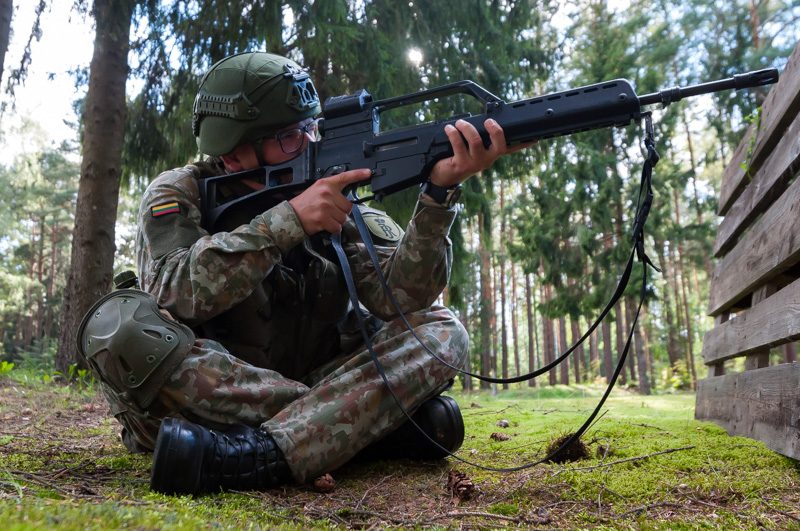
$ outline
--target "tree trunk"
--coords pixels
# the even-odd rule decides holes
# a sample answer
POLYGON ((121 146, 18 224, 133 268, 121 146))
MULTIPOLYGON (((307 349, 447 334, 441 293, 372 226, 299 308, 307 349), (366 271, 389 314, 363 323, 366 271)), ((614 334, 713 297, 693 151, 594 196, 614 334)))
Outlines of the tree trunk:
MULTIPOLYGON (((509 357, 507 335, 506 308, 506 278, 504 249, 502 248, 498 258, 499 266, 499 271, 497 272, 500 278, 500 294, 501 332, 500 336, 502 361, 502 377, 507 380, 508 374, 509 357)), ((500 240, 502 243, 506 236, 505 191, 505 184, 503 180, 500 181, 500 240)), ((502 388, 506 391, 509 387, 509 383, 503 383, 502 388)))
MULTIPOLYGON (((684 310, 688 344, 689 361, 693 382, 693 388, 695 388, 697 379, 694 361, 694 336, 692 323, 693 321, 690 310, 688 297, 687 278, 683 262, 683 245, 678 241, 677 248, 676 264, 677 268, 676 275, 680 280, 681 298, 684 310)), ((675 222, 678 227, 682 227, 680 204, 677 189, 673 189, 673 209, 675 217, 675 222)))
MULTIPOLYGON (((548 366, 555 358, 555 340, 552 320, 542 313, 543 339, 544 364, 548 366)), ((548 380, 550 385, 556 385, 557 381, 557 368, 553 367, 548 374, 548 380)), ((545 283, 543 288, 544 292, 544 302, 549 301, 551 297, 551 287, 545 283)))
POLYGON ((119 191, 123 138, 126 121, 126 106, 125 89, 128 73, 129 38, 134 0, 95 0, 94 10, 96 34, 83 119, 84 126, 81 170, 72 243, 71 262, 61 319, 59 345, 56 361, 57 369, 65 373, 72 363, 84 364, 78 357, 75 349, 77 329, 84 314, 97 299, 107 292, 111 285, 115 247, 114 237, 119 191))
POLYGON ((678 342, 676 336, 677 325, 673 315, 672 306, 672 302, 670 294, 669 279, 670 271, 667 267, 665 257, 665 247, 663 242, 656 241, 657 255, 662 274, 665 279, 665 287, 663 293, 663 307, 666 315, 667 339, 667 352, 670 363, 670 367, 673 372, 681 358, 678 342))
POLYGON ((589 336, 589 365, 587 368, 586 380, 590 382, 594 380, 596 374, 598 374, 599 366, 598 337, 598 333, 596 330, 589 336))
POLYGON ((53 299, 54 293, 57 259, 58 221, 57 216, 50 230, 50 261, 49 276, 46 285, 46 290, 47 310, 45 316, 44 328, 46 336, 52 336, 53 332, 52 328, 54 311, 54 303, 53 299))
MULTIPOLYGON (((497 359, 499 343, 497 324, 497 317, 496 313, 497 303, 497 299, 496 292, 498 288, 496 260, 490 259, 491 266, 491 305, 492 311, 490 317, 492 343, 491 358, 491 365, 494 376, 497 374, 497 359)), ((491 383, 492 394, 495 394, 497 390, 497 383, 491 383)))
MULTIPOLYGON (((635 347, 632 339, 629 349, 628 356, 626 360, 626 365, 629 371, 631 382, 638 381, 636 366, 637 361, 635 347)), ((633 303, 629 297, 625 297, 623 302, 625 310, 626 327, 624 331, 624 339, 627 340, 632 328, 633 313, 631 310, 633 303)))
MULTIPOLYGON (((534 314, 535 310, 535 291, 531 288, 530 274, 525 273, 526 310, 528 343, 528 372, 532 372, 539 367, 538 356, 538 344, 537 329, 535 325, 535 318, 534 314)), ((537 387, 537 378, 532 378, 528 380, 528 387, 537 387)))
MULTIPOLYGON (((643 325, 643 317, 641 314, 636 323, 634 330, 632 350, 629 354, 631 361, 636 363, 638 370, 638 385, 640 393, 646 395, 651 394, 650 383, 647 368, 647 362, 644 349, 644 340, 640 330, 643 325)), ((626 316, 629 326, 633 326, 636 309, 638 305, 634 300, 626 298, 626 316)))
MULTIPOLYGON (((488 247, 488 238, 483 222, 483 214, 479 214, 478 225, 479 229, 480 283, 481 294, 480 303, 481 345, 480 356, 481 362, 480 375, 486 377, 492 376, 491 365, 492 356, 491 351, 491 319, 493 314, 492 301, 492 292, 490 283, 491 269, 490 257, 488 247)), ((481 380, 480 389, 490 389, 490 383, 481 380)))
MULTIPOLYGON (((555 357, 557 357, 563 354, 568 348, 566 326, 566 317, 562 316, 558 318, 559 332, 559 346, 555 357)), ((560 383, 564 385, 569 385, 569 358, 565 358, 560 365, 560 383)))
POLYGON ((610 382, 614 371, 614 365, 612 353, 612 343, 610 319, 606 317, 601 324, 601 329, 603 341, 603 369, 602 374, 604 374, 606 379, 606 383, 610 382))
POLYGON ((10 42, 11 26, 11 22, 13 14, 13 0, 0 0, 0 83, 2 80, 2 75, 4 71, 4 58, 10 42))
MULTIPOLYGON (((619 301, 615 310, 616 324, 615 328, 616 334, 616 348, 617 352, 616 361, 618 362, 623 354, 625 342, 624 335, 624 329, 625 325, 624 320, 623 301, 619 301)), ((625 385, 627 382, 627 377, 624 365, 623 368, 620 372, 619 380, 621 384, 625 385)))
MULTIPOLYGON (((574 367, 575 378, 576 384, 581 383, 581 366, 585 367, 585 361, 584 357, 585 353, 583 343, 577 347, 573 353, 574 367)), ((571 333, 571 338, 573 345, 581 336, 579 317, 570 317, 571 333)))
POLYGON ((511 279, 511 297, 510 306, 511 316, 512 338, 513 353, 515 370, 515 376, 519 376, 521 373, 521 368, 519 348, 519 338, 517 312, 517 297, 516 270, 514 262, 512 260, 510 269, 511 279))

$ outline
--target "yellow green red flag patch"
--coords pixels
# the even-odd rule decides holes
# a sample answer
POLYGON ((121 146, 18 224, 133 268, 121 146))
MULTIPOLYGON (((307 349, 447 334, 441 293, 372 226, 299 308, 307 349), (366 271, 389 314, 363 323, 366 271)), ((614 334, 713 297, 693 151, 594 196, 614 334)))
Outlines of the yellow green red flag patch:
POLYGON ((151 209, 151 213, 153 217, 157 217, 168 214, 180 212, 180 208, 177 202, 168 203, 152 207, 151 209))

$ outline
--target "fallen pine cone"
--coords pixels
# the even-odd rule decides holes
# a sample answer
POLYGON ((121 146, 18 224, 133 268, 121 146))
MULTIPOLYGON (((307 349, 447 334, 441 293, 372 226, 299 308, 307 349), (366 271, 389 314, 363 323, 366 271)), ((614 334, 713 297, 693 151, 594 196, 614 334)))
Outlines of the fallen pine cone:
POLYGON ((319 477, 314 481, 313 486, 314 490, 318 492, 325 493, 331 492, 336 488, 336 483, 333 477, 329 473, 319 477))
POLYGON ((448 480, 447 487, 453 498, 453 502, 457 504, 463 501, 467 501, 474 495, 476 488, 471 479, 464 473, 451 469, 448 474, 448 480))
POLYGON ((502 433, 496 432, 495 432, 490 435, 490 438, 496 441, 506 441, 511 439, 512 438, 508 435, 502 433))

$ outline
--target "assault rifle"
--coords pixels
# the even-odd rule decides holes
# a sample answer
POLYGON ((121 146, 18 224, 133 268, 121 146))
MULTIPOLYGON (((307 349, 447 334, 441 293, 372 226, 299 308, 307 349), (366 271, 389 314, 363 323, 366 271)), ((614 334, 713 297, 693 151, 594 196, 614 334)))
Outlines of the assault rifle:
POLYGON ((201 180, 205 228, 211 232, 229 229, 249 221, 256 215, 283 200, 291 198, 318 179, 351 169, 368 168, 375 172, 369 183, 374 198, 379 199, 387 195, 422 183, 435 162, 452 155, 450 143, 444 131, 444 125, 463 119, 473 124, 488 145, 488 135, 482 123, 488 118, 494 118, 502 127, 509 145, 615 126, 625 126, 640 120, 649 105, 661 104, 665 106, 685 98, 724 90, 757 87, 778 81, 778 69, 766 69, 737 75, 730 78, 684 87, 676 87, 638 97, 629 80, 617 79, 514 102, 506 102, 472 81, 462 81, 406 95, 376 101, 363 89, 354 94, 328 98, 324 104, 320 126, 321 140, 312 144, 297 157, 285 163, 201 180), (430 101, 461 93, 476 98, 483 106, 482 114, 455 116, 419 125, 381 131, 381 114, 391 109, 430 101), (239 195, 229 193, 231 182, 256 182, 258 190, 239 195))

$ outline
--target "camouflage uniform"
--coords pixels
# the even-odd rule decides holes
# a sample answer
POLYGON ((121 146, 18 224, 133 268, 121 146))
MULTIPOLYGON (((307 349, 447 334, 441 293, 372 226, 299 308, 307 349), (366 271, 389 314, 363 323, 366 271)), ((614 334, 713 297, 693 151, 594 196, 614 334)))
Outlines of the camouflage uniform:
MULTIPOLYGON (((308 238, 287 201, 255 217, 250 223, 211 235, 202 228, 197 178, 202 178, 198 166, 188 166, 161 174, 146 190, 140 211, 137 241, 138 266, 143 289, 156 297, 159 305, 193 328, 198 337, 188 355, 162 386, 147 411, 119 401, 113 392, 106 393, 114 414, 123 425, 123 439, 130 450, 152 450, 161 418, 177 415, 208 426, 241 422, 267 430, 281 448, 296 480, 302 482, 342 465, 360 450, 406 421, 381 379, 355 328, 343 278, 328 238, 321 234, 308 238)), ((443 306, 431 306, 448 281, 452 255, 447 235, 456 213, 422 195, 405 233, 383 213, 361 207, 368 220, 389 286, 416 332, 431 350, 454 366, 462 364, 468 348, 467 334, 456 317, 443 306)), ((410 412, 447 386, 455 372, 430 356, 405 327, 378 283, 368 255, 352 220, 343 225, 342 242, 354 274, 360 299, 374 323, 373 346, 399 399, 410 412)))

